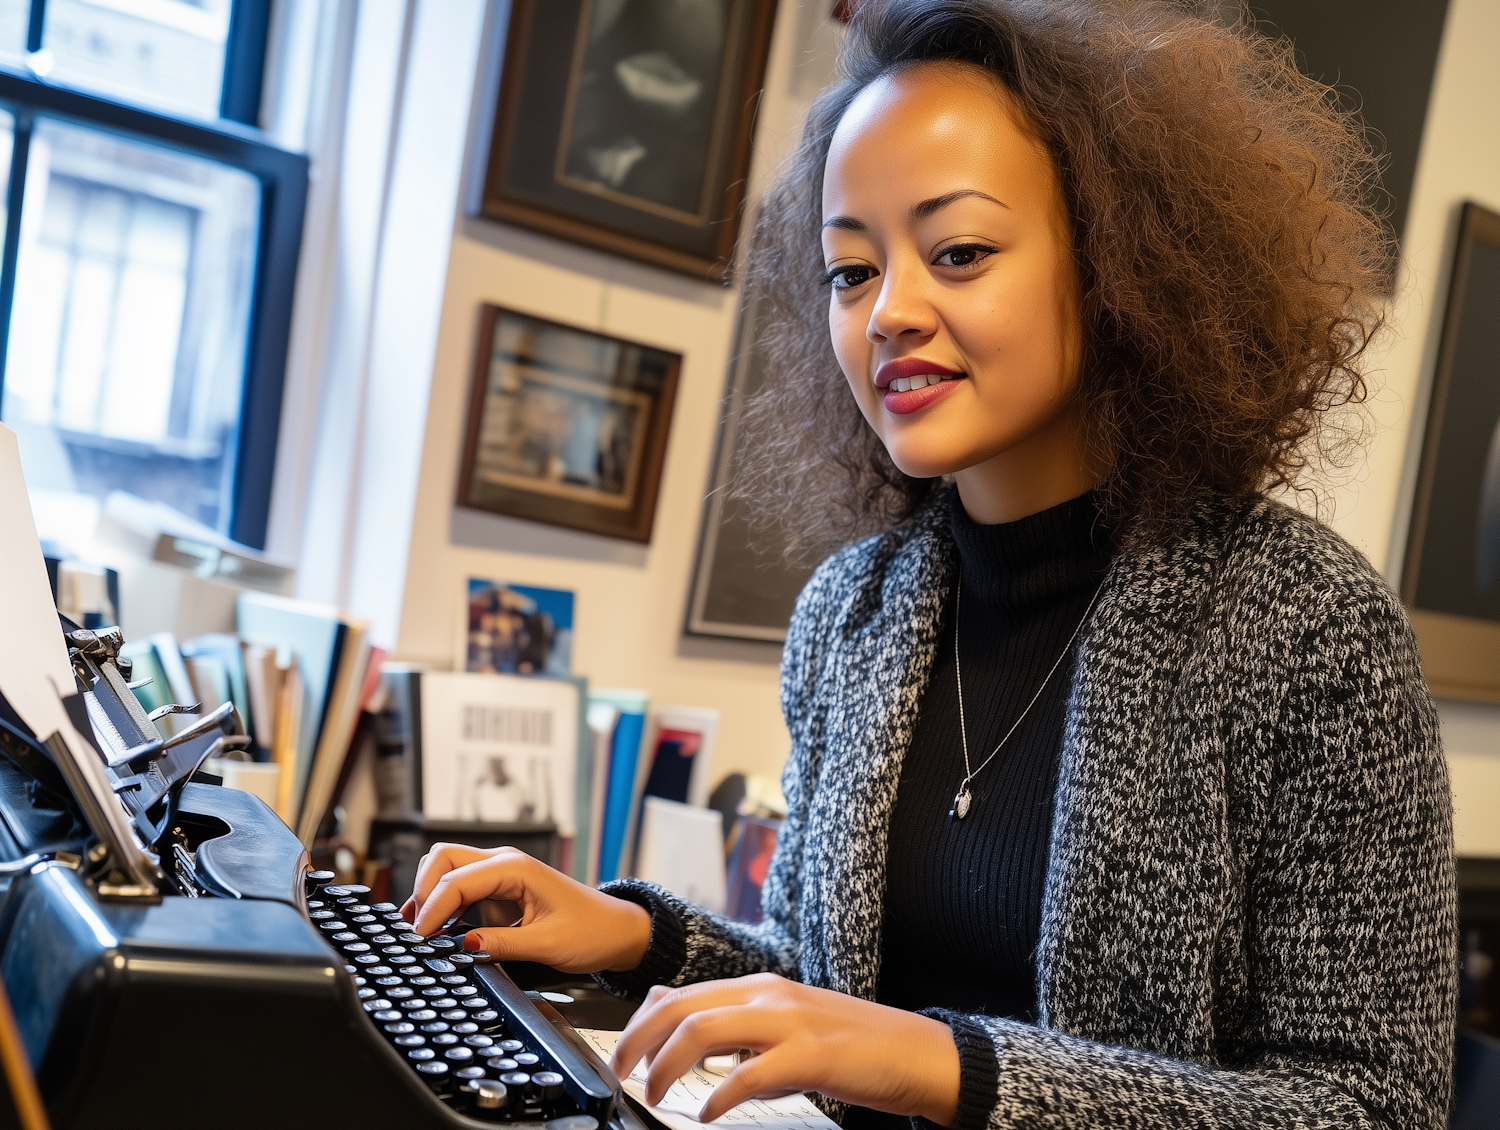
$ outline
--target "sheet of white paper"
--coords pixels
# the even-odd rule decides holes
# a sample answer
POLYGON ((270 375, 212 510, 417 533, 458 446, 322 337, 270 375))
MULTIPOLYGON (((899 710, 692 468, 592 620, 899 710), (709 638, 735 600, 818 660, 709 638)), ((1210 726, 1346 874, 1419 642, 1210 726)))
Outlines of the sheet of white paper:
POLYGON ((15 433, 0 424, 0 642, 0 691, 41 741, 66 725, 66 716, 53 686, 71 694, 76 686, 55 609, 23 475, 15 433))
MULTIPOLYGON (((759 1127, 763 1130, 838 1130, 837 1125, 820 1112, 805 1095, 799 1094, 777 1099, 753 1099, 740 1103, 707 1126, 759 1127)), ((725 1076, 695 1068, 670 1087, 661 1104, 647 1107, 654 1116, 675 1130, 701 1130, 697 1116, 704 1103, 725 1076)), ((605 1030, 577 1029, 607 1063, 622 1033, 605 1030)), ((627 1094, 645 1105, 645 1067, 639 1064, 629 1077, 622 1082, 627 1094)))
POLYGON ((555 821, 561 836, 575 836, 574 783, 578 759, 578 686, 570 681, 540 677, 468 673, 424 672, 420 682, 422 742, 421 748, 422 810, 428 818, 506 822, 518 820, 555 821))

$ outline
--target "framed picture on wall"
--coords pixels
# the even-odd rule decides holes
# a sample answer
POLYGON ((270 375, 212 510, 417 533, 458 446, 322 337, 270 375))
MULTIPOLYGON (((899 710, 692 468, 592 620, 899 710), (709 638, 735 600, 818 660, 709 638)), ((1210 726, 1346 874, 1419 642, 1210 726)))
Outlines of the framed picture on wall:
POLYGON ((1500 214, 1467 202, 1461 216, 1402 577, 1402 594, 1417 634, 1426 677, 1435 695, 1500 702, 1500 214))
POLYGON ((482 311, 457 499, 458 506, 649 543, 681 361, 679 354, 485 304, 482 311))
POLYGON ((777 0, 513 0, 480 214, 703 278, 719 278, 736 239, 758 102, 777 0))

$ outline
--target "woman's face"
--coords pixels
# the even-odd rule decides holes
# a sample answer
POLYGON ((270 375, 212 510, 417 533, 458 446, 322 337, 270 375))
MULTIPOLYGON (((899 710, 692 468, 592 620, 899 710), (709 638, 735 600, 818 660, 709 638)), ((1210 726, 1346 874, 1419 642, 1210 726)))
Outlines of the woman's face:
POLYGON ((955 473, 966 508, 980 521, 1008 520, 1074 496, 1090 486, 1072 395, 1078 383, 1080 351, 1079 288, 1068 219, 1053 162, 1045 149, 1016 123, 1009 96, 997 81, 974 67, 926 64, 877 81, 858 95, 835 131, 824 174, 822 242, 830 287, 830 325, 835 352, 861 410, 903 472, 922 479, 955 473), (979 497, 1000 492, 998 508, 979 497))

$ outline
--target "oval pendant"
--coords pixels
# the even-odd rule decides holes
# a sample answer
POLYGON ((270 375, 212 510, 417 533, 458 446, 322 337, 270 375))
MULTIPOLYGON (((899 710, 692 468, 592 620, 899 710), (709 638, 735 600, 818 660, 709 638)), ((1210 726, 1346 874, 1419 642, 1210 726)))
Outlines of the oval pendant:
POLYGON ((968 788, 964 787, 956 794, 950 815, 961 820, 967 815, 970 809, 972 797, 968 788))

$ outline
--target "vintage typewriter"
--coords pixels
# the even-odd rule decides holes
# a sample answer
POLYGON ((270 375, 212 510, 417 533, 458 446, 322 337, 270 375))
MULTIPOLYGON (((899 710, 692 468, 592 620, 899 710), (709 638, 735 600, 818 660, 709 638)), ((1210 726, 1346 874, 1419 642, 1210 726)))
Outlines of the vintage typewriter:
POLYGON ((64 624, 78 692, 62 701, 76 733, 39 737, 0 699, 0 882, 8 884, 0 917, 0 970, 54 1127, 390 1128, 529 1126, 551 1130, 643 1130, 611 1074, 553 1008, 519 989, 501 968, 465 954, 453 935, 415 936, 390 903, 372 902, 366 887, 334 885, 328 872, 309 872, 302 844, 258 798, 205 781, 199 767, 214 753, 245 742, 232 706, 196 716, 165 739, 132 694, 118 630, 86 631, 64 624))

